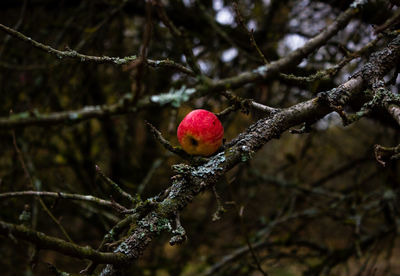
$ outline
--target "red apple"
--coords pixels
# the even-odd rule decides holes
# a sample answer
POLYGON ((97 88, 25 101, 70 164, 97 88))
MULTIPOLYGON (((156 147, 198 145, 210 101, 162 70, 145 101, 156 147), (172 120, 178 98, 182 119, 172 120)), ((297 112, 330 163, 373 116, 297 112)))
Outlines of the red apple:
POLYGON ((222 125, 218 118, 213 113, 203 109, 192 110, 189 114, 187 114, 178 127, 177 134, 179 142, 184 150, 189 154, 193 155, 210 156, 218 150, 222 144, 224 130, 222 125))

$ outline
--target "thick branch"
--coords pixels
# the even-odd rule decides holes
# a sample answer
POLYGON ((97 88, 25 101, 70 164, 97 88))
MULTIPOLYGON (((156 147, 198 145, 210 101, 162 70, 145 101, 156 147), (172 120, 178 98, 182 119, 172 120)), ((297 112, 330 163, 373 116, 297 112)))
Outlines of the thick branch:
MULTIPOLYGON (((177 212, 185 207, 197 195, 203 190, 212 186, 229 170, 242 161, 246 161, 265 144, 272 139, 277 137, 290 128, 306 121, 314 121, 332 112, 332 107, 319 97, 310 100, 285 109, 266 118, 260 119, 230 143, 232 146, 226 150, 212 157, 205 164, 194 167, 186 165, 180 165, 180 175, 175 177, 167 197, 151 212, 141 220, 132 235, 125 240, 123 247, 116 250, 118 252, 123 249, 132 260, 138 258, 156 235, 167 229, 168 219, 174 217, 177 212)), ((380 76, 385 74, 398 62, 400 55, 400 36, 397 36, 386 48, 372 55, 368 63, 354 76, 345 83, 336 88, 324 93, 333 103, 345 105, 355 95, 361 91, 375 75, 380 76)), ((124 268, 110 265, 103 270, 102 275, 118 275, 124 268)))

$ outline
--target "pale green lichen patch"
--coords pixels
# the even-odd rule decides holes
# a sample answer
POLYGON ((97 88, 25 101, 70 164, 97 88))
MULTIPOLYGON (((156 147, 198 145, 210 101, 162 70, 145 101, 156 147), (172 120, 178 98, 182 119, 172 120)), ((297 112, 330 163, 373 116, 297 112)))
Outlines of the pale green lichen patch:
POLYGON ((180 244, 184 242, 186 239, 186 233, 185 229, 181 226, 179 226, 174 230, 172 232, 173 236, 171 237, 170 242, 169 240, 170 245, 180 244))
POLYGON ((94 111, 100 111, 102 109, 100 105, 96 105, 94 106, 87 106, 83 108, 83 111, 89 112, 94 111))
POLYGON ((74 50, 70 50, 67 54, 67 56, 71 57, 75 57, 79 54, 74 50))
POLYGON ((122 242, 114 252, 120 252, 126 254, 124 255, 128 255, 130 254, 130 250, 128 244, 126 242, 122 242))
POLYGON ((250 150, 250 148, 248 146, 244 145, 240 147, 241 153, 241 160, 242 162, 246 162, 250 160, 254 155, 255 152, 250 150))
POLYGON ((19 219, 25 226, 25 223, 28 227, 29 225, 30 220, 31 222, 31 212, 28 210, 23 210, 21 214, 19 215, 19 219))
POLYGON ((31 116, 30 112, 20 112, 22 113, 15 114, 11 114, 9 118, 12 120, 25 119, 30 117, 31 116))
MULTIPOLYGON (((381 87, 376 89, 372 99, 361 107, 361 109, 354 114, 349 115, 349 122, 347 123, 351 123, 355 121, 368 114, 370 111, 379 106, 384 107, 389 105, 393 103, 397 103, 396 104, 400 103, 400 96, 393 93, 389 90, 384 88, 385 87, 381 87)), ((372 94, 370 90, 369 90, 364 93, 370 96, 372 94)), ((384 83, 379 83, 378 81, 377 85, 384 85, 384 83)))
POLYGON ((170 232, 172 231, 172 227, 168 219, 166 218, 157 218, 156 216, 152 215, 152 217, 148 220, 143 220, 139 222, 139 226, 142 227, 147 228, 149 231, 158 235, 163 231, 167 231, 170 232))
POLYGON ((192 168, 188 165, 184 164, 174 164, 176 165, 172 165, 172 170, 176 172, 176 173, 185 174, 189 173, 192 168))
POLYGON ((122 58, 112 58, 112 60, 115 64, 120 65, 125 64, 129 62, 137 59, 138 58, 134 55, 132 56, 130 56, 122 58))
POLYGON ((157 220, 157 225, 156 223, 157 228, 155 229, 157 232, 158 235, 161 231, 168 231, 168 232, 172 231, 172 227, 168 219, 164 218, 160 218, 162 219, 157 220))
POLYGON ((394 191, 392 189, 388 189, 384 191, 383 198, 386 200, 392 200, 396 199, 396 195, 394 191))
POLYGON ((69 119, 71 120, 75 120, 79 119, 80 115, 78 113, 72 112, 74 113, 70 113, 68 116, 69 119))
POLYGON ((115 236, 114 229, 111 229, 105 236, 105 240, 109 242, 112 241, 116 240, 115 239, 115 236))
POLYGON ((218 170, 223 170, 222 166, 220 165, 226 161, 225 153, 221 152, 214 156, 206 163, 198 167, 190 173, 194 176, 202 178, 208 176, 206 175, 214 174, 218 170))
POLYGON ((368 2, 368 0, 357 0, 353 1, 351 5, 350 6, 350 7, 355 8, 355 9, 360 7, 368 2))
POLYGON ((155 103, 157 103, 161 105, 170 104, 174 107, 178 108, 184 102, 188 101, 190 98, 190 96, 196 92, 196 90, 192 88, 187 88, 184 84, 180 89, 176 90, 171 88, 168 93, 167 93, 156 95, 151 96, 151 101, 155 103))
POLYGON ((184 188, 184 185, 179 181, 174 181, 172 185, 169 193, 169 197, 170 199, 174 199, 178 197, 182 188, 184 188))
POLYGON ((268 71, 268 67, 265 65, 261 66, 260 66, 252 71, 254 73, 258 74, 263 77, 264 77, 267 71, 268 71))
POLYGON ((133 99, 133 97, 132 93, 127 93, 123 95, 118 102, 119 105, 126 105, 130 103, 133 99))

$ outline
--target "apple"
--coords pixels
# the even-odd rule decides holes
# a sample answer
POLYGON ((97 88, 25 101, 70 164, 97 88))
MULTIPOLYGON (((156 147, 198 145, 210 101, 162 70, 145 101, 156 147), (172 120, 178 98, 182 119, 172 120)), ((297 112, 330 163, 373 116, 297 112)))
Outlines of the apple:
POLYGON ((177 135, 179 142, 184 150, 189 154, 194 155, 209 156, 216 152, 221 147, 224 133, 224 129, 218 118, 213 113, 203 109, 198 109, 192 111, 186 115, 179 125, 177 131, 177 135))

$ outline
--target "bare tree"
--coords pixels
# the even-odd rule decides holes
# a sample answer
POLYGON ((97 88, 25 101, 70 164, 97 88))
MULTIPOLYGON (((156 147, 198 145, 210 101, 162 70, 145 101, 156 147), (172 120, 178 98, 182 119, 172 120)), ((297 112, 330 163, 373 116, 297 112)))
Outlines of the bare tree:
POLYGON ((1 203, 0 234, 2 244, 0 264, 9 275, 31 272, 63 275, 79 272, 86 275, 276 275, 323 275, 347 273, 351 275, 389 275, 400 272, 396 259, 399 219, 399 137, 400 113, 399 80, 400 42, 398 1, 277 1, 239 1, 68 1, 27 0, 19 2, 3 1, 0 5, 0 29, 3 33, 0 51, 0 195, 1 203), (224 125, 226 139, 216 153, 207 157, 189 155, 177 144, 176 127, 187 112, 197 108, 213 111, 224 125))

